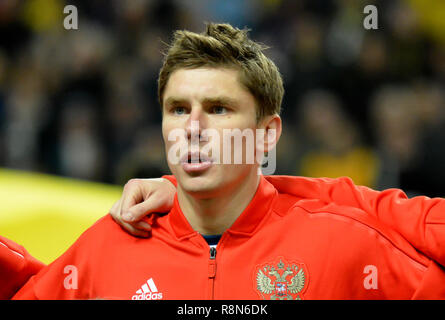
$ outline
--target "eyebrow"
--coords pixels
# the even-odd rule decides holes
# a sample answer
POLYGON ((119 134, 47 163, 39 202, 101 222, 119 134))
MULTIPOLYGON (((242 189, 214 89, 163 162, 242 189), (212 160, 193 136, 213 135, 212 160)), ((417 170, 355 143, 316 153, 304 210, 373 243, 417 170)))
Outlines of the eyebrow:
POLYGON ((173 97, 169 97, 169 98, 165 100, 165 104, 168 105, 178 105, 186 103, 186 99, 184 99, 173 97))
POLYGON ((203 101, 204 104, 214 104, 228 106, 228 105, 232 106, 236 106, 238 104, 236 100, 231 98, 222 96, 223 97, 205 98, 203 101))
MULTIPOLYGON (((219 96, 221 97, 216 97, 206 98, 202 100, 203 105, 204 104, 211 104, 226 105, 230 105, 234 106, 238 105, 237 101, 236 100, 229 97, 223 96, 219 96)), ((187 100, 185 99, 174 97, 169 97, 169 98, 165 100, 165 104, 168 105, 181 105, 187 103, 187 100)))

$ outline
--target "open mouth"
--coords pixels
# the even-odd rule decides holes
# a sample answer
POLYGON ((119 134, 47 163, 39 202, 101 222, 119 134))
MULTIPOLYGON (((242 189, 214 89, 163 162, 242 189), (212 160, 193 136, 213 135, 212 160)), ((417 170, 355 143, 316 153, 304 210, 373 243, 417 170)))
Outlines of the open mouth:
POLYGON ((193 153, 189 152, 188 154, 184 155, 181 159, 181 164, 183 169, 187 172, 198 172, 203 171, 211 167, 213 160, 207 156, 201 153, 197 152, 193 153))
POLYGON ((196 163, 213 162, 212 159, 205 155, 201 153, 197 152, 193 153, 189 152, 181 158, 181 163, 196 163))

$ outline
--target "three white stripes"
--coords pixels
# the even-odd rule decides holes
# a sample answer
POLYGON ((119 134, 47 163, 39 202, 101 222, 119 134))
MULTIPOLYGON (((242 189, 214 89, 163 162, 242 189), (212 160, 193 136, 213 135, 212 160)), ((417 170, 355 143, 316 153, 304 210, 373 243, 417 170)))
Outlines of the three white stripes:
POLYGON ((136 293, 138 294, 151 292, 154 293, 158 292, 158 290, 152 278, 149 278, 146 283, 141 286, 141 289, 137 290, 136 293))

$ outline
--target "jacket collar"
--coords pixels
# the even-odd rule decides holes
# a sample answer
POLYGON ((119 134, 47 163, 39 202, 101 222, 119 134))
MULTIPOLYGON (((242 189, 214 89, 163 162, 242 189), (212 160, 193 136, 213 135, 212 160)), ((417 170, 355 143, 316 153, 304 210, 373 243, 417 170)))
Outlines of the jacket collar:
MULTIPOLYGON (((269 211, 277 197, 278 191, 261 175, 259 184, 254 197, 248 205, 227 231, 233 234, 242 234, 249 235, 253 233, 259 224, 269 211)), ((180 239, 183 239, 198 234, 191 226, 185 217, 180 207, 176 193, 173 206, 168 216, 172 228, 176 236, 180 239)))

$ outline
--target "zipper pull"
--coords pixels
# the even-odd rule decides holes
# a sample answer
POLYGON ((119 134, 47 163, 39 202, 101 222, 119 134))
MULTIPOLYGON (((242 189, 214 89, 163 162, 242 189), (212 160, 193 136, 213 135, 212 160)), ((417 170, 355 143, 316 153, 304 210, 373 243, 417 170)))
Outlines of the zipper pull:
POLYGON ((214 260, 216 257, 216 252, 217 254, 216 247, 211 247, 210 250, 210 259, 214 260))

